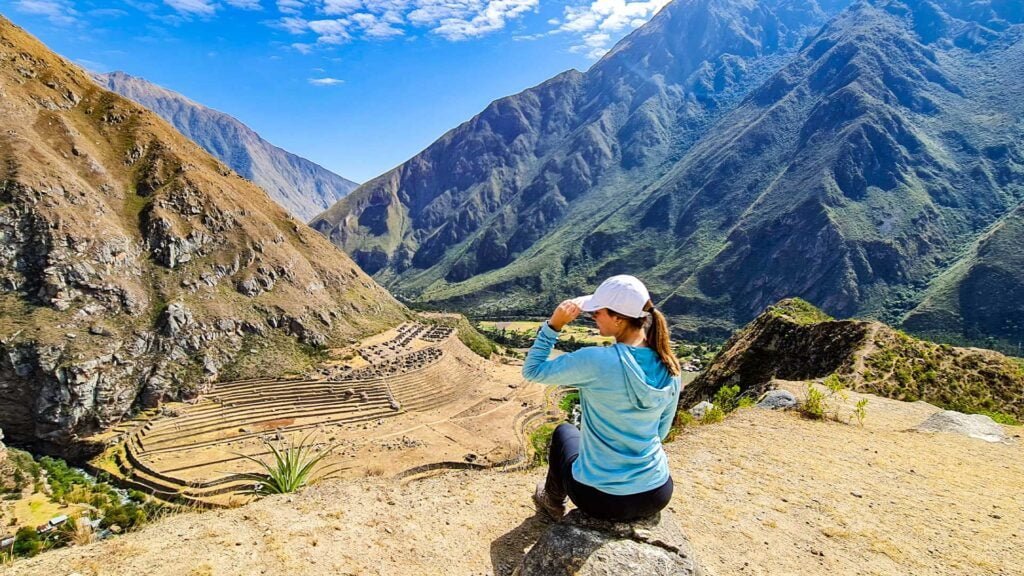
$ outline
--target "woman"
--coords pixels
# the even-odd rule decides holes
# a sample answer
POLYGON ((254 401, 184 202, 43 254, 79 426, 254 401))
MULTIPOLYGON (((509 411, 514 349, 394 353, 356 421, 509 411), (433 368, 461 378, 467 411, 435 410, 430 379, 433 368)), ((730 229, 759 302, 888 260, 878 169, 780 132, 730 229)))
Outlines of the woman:
POLYGON ((553 433, 546 481, 538 484, 534 497, 536 505, 557 520, 564 515, 566 495, 583 512, 601 519, 626 521, 654 514, 667 506, 674 488, 661 442, 669 432, 680 393, 680 366, 670 347, 668 328, 664 316, 654 308, 645 285, 635 277, 622 275, 606 279, 593 295, 562 302, 539 331, 523 365, 523 375, 528 381, 579 388, 582 412, 581 429, 562 423, 553 433), (614 336, 616 344, 609 347, 591 346, 547 360, 562 328, 583 312, 590 313, 602 336, 614 336))

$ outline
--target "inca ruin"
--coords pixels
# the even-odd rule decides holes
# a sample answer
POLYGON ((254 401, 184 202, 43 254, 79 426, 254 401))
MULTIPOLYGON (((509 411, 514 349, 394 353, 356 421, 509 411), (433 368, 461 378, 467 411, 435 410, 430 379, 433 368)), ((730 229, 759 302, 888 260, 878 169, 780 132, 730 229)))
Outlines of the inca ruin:
POLYGON ((254 483, 239 474, 258 471, 254 463, 243 457, 270 458, 270 446, 305 441, 317 451, 334 447, 324 469, 333 468, 343 477, 413 475, 443 468, 479 468, 521 465, 524 454, 523 440, 528 429, 544 419, 542 387, 523 382, 516 366, 504 366, 482 360, 461 342, 453 328, 409 322, 336 353, 349 359, 329 361, 312 379, 252 379, 217 383, 195 403, 171 403, 125 423, 102 440, 111 447, 96 462, 96 466, 118 477, 122 483, 164 500, 206 506, 234 505, 252 497, 254 483))

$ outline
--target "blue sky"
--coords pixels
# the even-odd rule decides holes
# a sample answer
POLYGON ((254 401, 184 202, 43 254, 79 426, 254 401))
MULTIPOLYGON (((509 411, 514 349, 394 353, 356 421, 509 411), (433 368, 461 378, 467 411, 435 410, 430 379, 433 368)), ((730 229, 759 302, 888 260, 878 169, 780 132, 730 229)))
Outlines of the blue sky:
POLYGON ((586 69, 616 41, 651 17, 667 0, 127 0, 104 2, 81 0, 0 0, 0 11, 63 56, 96 72, 122 70, 179 92, 203 104, 236 116, 271 142, 357 181, 363 182, 403 162, 450 129, 473 116, 494 99, 521 91, 569 68, 586 69))

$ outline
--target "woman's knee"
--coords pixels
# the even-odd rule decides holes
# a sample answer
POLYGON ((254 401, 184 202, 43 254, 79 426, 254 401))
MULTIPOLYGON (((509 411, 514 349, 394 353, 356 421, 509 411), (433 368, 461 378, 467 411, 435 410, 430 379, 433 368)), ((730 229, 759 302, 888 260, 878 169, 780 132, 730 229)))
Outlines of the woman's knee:
POLYGON ((578 438, 580 434, 580 430, 570 423, 563 423, 558 425, 554 431, 552 437, 561 439, 572 438, 578 438))

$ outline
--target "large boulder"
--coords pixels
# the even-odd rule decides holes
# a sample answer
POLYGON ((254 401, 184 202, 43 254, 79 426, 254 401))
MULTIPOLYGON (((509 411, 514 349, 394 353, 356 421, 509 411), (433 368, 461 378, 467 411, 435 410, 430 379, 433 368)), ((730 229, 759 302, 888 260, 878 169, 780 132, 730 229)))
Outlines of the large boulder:
POLYGON ((768 392, 758 401, 757 406, 760 408, 775 410, 781 410, 792 409, 797 406, 797 399, 792 393, 786 390, 772 390, 768 392))
POLYGON ((706 574, 697 563, 687 538, 667 511, 649 518, 629 523, 620 523, 598 520, 574 509, 558 523, 552 525, 529 551, 514 572, 514 576, 546 576, 556 574, 571 574, 579 576, 659 576, 663 575, 686 576, 706 574))
POLYGON ((991 442, 998 442, 1003 441, 1007 438, 1004 429, 989 417, 981 414, 966 414, 954 411, 948 410, 934 413, 921 424, 916 427, 917 431, 954 433, 991 442))

